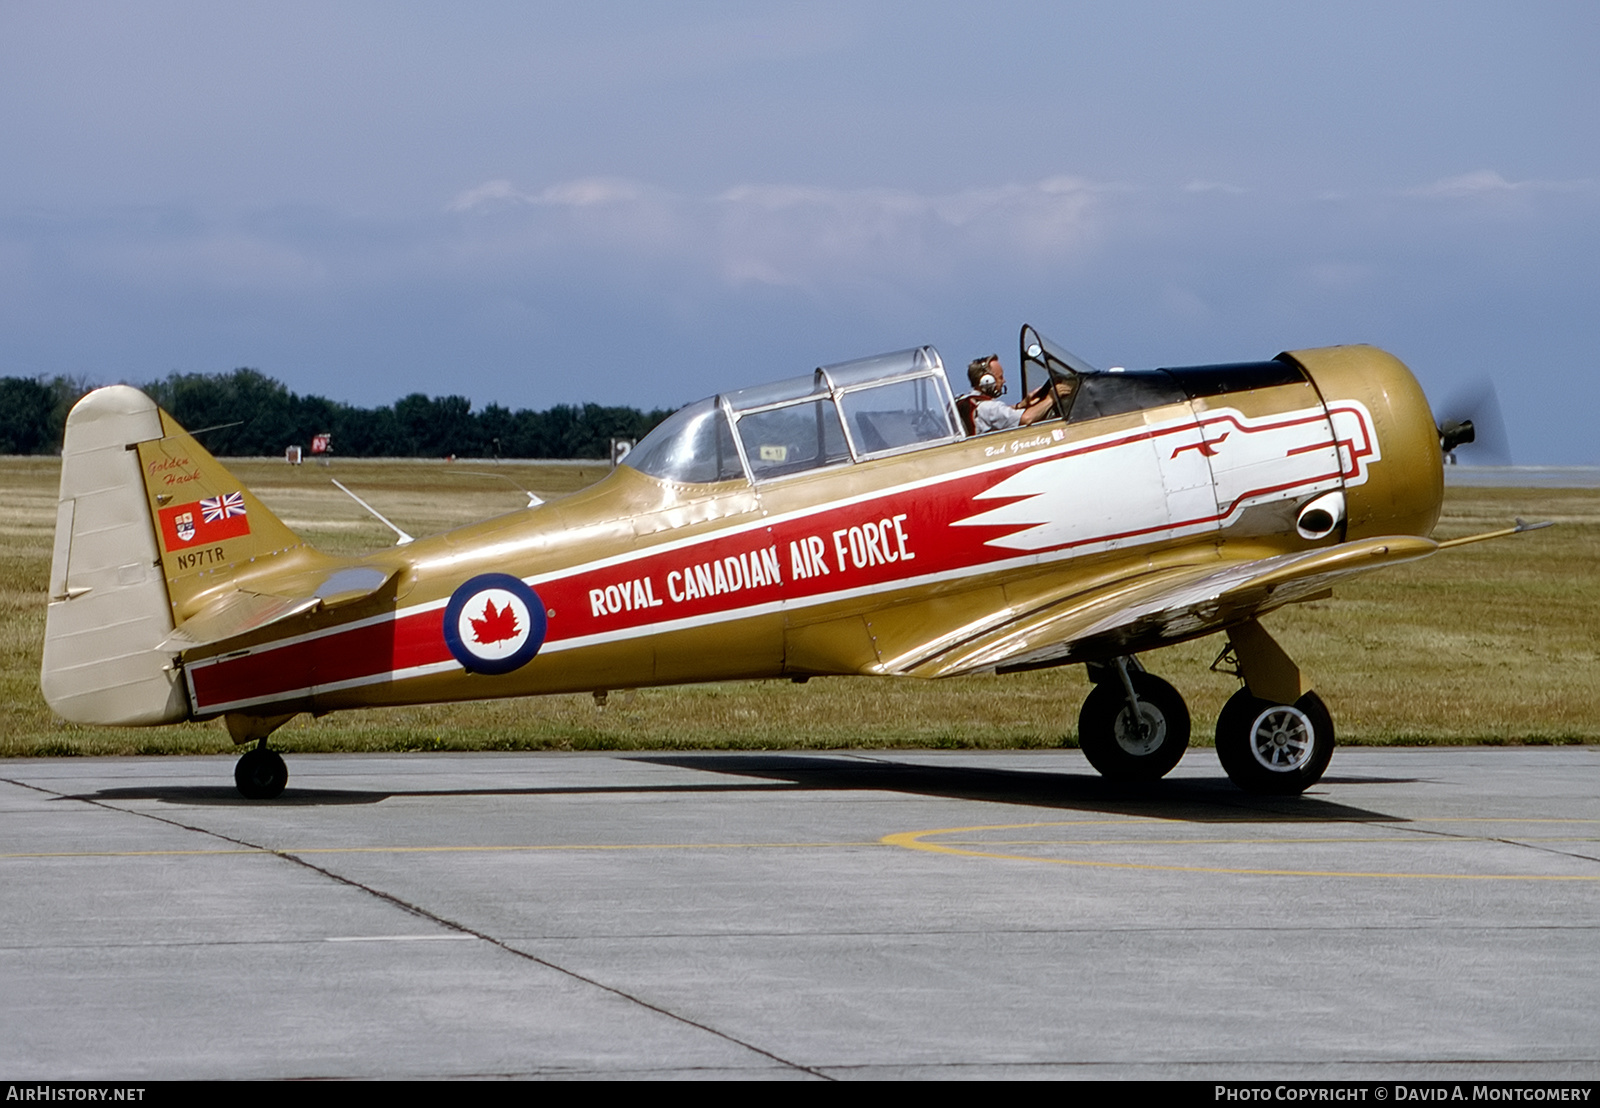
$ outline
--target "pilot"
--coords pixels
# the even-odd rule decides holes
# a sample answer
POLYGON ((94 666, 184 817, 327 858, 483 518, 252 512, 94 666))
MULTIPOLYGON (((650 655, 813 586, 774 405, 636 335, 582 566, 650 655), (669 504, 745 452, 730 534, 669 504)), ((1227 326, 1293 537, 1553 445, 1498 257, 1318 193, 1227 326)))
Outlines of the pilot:
POLYGON ((998 398, 1005 393, 1004 371, 997 354, 972 360, 969 364, 968 376, 974 391, 968 399, 977 401, 972 408, 973 430, 977 435, 1029 425, 1051 414, 1054 398, 1048 384, 1014 405, 1007 405, 998 398))

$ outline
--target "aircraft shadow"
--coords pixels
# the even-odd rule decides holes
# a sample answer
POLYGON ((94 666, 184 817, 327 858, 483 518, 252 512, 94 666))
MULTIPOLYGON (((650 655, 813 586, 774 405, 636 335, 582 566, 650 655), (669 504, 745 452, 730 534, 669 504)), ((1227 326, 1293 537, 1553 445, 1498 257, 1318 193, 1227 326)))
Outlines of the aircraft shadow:
POLYGON ((331 790, 289 787, 278 797, 268 800, 246 799, 231 787, 219 785, 163 785, 120 787, 60 796, 54 799, 84 801, 155 800, 167 803, 206 806, 268 807, 278 806, 371 804, 402 797, 448 797, 640 794, 796 791, 810 786, 730 784, 713 784, 523 787, 459 789, 373 790, 331 790))
POLYGON ((823 791, 876 790, 946 798, 1131 815, 1150 815, 1197 822, 1238 822, 1242 820, 1330 822, 1402 822, 1403 818, 1308 796, 1278 797, 1247 795, 1222 776, 1212 779, 1166 779, 1143 783, 1113 783, 1094 774, 929 765, 836 756, 764 754, 642 755, 632 760, 786 782, 802 788, 823 791))
MULTIPOLYGON (((152 800, 181 805, 218 806, 273 806, 370 804, 397 797, 596 795, 878 791, 1053 809, 1147 816, 1195 822, 1397 822, 1402 818, 1313 796, 1267 797, 1243 793, 1224 777, 1168 779, 1136 784, 1109 782, 1094 774, 933 765, 818 754, 750 753, 635 754, 629 760, 757 780, 649 785, 518 787, 463 789, 374 790, 290 788, 273 801, 245 800, 233 788, 221 785, 158 785, 114 788, 62 798, 93 801, 152 800)), ((1325 778, 1325 783, 1406 783, 1411 779, 1325 778)))

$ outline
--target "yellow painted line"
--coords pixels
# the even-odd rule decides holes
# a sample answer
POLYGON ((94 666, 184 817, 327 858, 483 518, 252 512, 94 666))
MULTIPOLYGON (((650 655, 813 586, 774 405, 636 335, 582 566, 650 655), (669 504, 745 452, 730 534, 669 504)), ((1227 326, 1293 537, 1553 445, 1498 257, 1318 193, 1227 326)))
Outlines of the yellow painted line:
POLYGON ((1398 836, 1381 838, 1336 838, 1322 837, 1300 838, 1226 838, 1130 839, 946 840, 943 845, 995 847, 1038 846, 1134 846, 1157 845, 1261 845, 1306 844, 1334 845, 1351 844, 1376 844, 1410 846, 1437 846, 1458 843, 1484 843, 1495 842, 1513 845, 1519 843, 1596 842, 1600 839, 1568 836, 1517 836, 1513 838, 1478 836, 1422 837, 1398 836))
POLYGON ((228 849, 133 851, 29 852, 0 853, 0 859, 59 858, 192 856, 270 854, 274 851, 252 848, 232 848, 228 849))
POLYGON ((1508 823, 1600 824, 1600 819, 1574 818, 1537 818, 1508 816, 1510 817, 1422 817, 1406 820, 1405 823, 1508 823))
POLYGON ((283 848, 274 854, 378 853, 523 852, 674 850, 769 849, 867 847, 881 845, 875 841, 837 841, 829 842, 663 843, 619 844, 536 844, 489 846, 354 847, 283 848))
MULTIPOLYGON (((924 852, 991 859, 1093 868, 1215 874, 1348 878, 1456 880, 1568 881, 1589 882, 1600 881, 1600 875, 1470 874, 1270 869, 1230 867, 1213 867, 1053 858, 966 849, 953 845, 923 841, 932 836, 969 834, 988 831, 1024 830, 1060 826, 1055 822, 960 827, 895 833, 882 838, 883 844, 924 852)), ((1258 840, 1264 845, 1273 845, 1277 840, 1258 840)), ((1134 840, 1120 845, 1138 845, 1134 840)))
MULTIPOLYGON (((1368 843, 1424 844, 1501 841, 1489 838, 1416 839, 1400 836, 1381 838, 1234 838, 1035 840, 1005 840, 959 841, 937 844, 902 842, 906 835, 919 837, 977 831, 1050 827, 1109 826, 1182 823, 1191 821, 1169 817, 1135 817, 1060 821, 1037 824, 1002 825, 902 833, 870 841, 599 844, 547 844, 242 848, 124 851, 2 852, 0 860, 20 859, 121 858, 250 855, 457 853, 677 850, 798 849, 850 848, 889 845, 947 853, 971 853, 977 856, 992 856, 988 852, 955 850, 955 846, 1067 846, 1368 843)), ((1575 824, 1600 824, 1600 820, 1504 817, 1404 821, 1394 826, 1443 822, 1513 822, 1575 824)), ((1598 840, 1585 838, 1517 836, 1517 842, 1586 842, 1598 840)), ((1197 870, 1201 872, 1281 872, 1248 870, 1197 870)), ((1085 866, 1113 864, 1082 862, 1085 866)), ((1254 824, 1259 821, 1220 821, 1254 824)), ((1187 869, 1195 867, 1141 867, 1187 869)))
POLYGON ((780 849, 814 849, 880 846, 878 841, 837 841, 829 842, 672 843, 616 844, 537 844, 458 846, 406 846, 277 848, 225 848, 202 850, 37 852, 0 853, 0 859, 157 857, 182 856, 346 854, 353 853, 386 854, 599 851, 780 849))

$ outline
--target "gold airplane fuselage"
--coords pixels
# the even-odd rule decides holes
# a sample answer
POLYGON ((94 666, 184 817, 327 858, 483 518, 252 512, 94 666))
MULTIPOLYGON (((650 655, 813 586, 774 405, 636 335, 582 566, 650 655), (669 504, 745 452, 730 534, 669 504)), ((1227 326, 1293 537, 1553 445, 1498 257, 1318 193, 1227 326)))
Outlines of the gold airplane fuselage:
MULTIPOLYGON (((858 674, 933 676, 1103 658, 1212 633, 1303 596, 1290 589, 1245 608, 1190 606, 1181 619, 1108 623, 1106 614, 1175 589, 1202 573, 1322 551, 1377 536, 1428 536, 1438 517, 1443 490, 1438 435, 1419 385, 1399 360, 1368 346, 1299 351, 1285 357, 1304 372, 1298 380, 1192 396, 1108 415, 1056 420, 869 457, 845 457, 800 472, 699 482, 665 480, 626 466, 580 494, 356 559, 328 559, 288 542, 222 574, 180 562, 184 552, 162 548, 177 629, 205 614, 225 589, 292 597, 296 580, 321 602, 253 629, 184 649, 181 660, 190 716, 281 714, 736 679, 858 674)), ((744 454, 781 449, 756 442, 757 420, 736 420, 744 454)), ((156 443, 142 454, 148 468, 173 450, 156 443)))

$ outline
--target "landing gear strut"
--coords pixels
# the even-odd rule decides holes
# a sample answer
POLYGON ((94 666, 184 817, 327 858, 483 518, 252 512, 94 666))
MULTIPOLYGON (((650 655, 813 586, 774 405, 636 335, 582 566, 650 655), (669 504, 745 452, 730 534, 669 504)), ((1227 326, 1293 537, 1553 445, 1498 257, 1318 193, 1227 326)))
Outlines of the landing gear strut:
POLYGON ((278 753, 267 748, 264 737, 258 745, 241 756, 237 763, 234 775, 238 790, 245 798, 262 800, 275 798, 282 793, 286 785, 288 774, 285 762, 278 753))
POLYGON ((1122 781, 1156 781, 1175 767, 1187 748, 1191 728, 1190 717, 1181 695, 1167 682, 1143 670, 1135 660, 1121 656, 1108 665, 1092 667, 1090 677, 1097 682, 1080 709, 1078 732, 1079 747, 1093 767, 1108 779, 1122 781))

